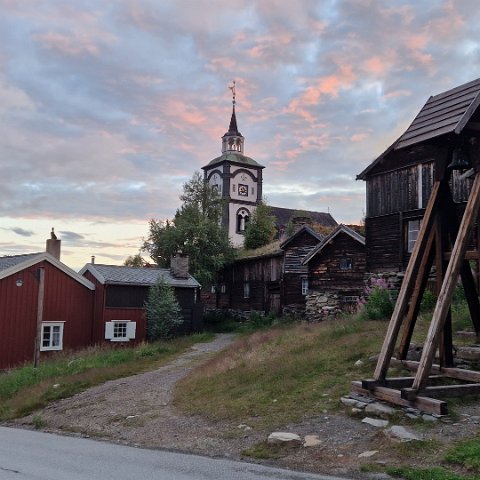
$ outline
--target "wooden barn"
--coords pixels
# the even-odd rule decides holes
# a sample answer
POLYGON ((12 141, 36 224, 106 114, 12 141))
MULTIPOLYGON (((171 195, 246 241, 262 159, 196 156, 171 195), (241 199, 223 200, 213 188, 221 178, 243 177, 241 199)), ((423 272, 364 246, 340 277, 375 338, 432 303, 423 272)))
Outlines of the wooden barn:
POLYGON ((282 293, 282 305, 293 310, 303 311, 305 308, 305 299, 310 287, 309 282, 309 278, 308 265, 303 264, 304 260, 311 251, 323 240, 324 236, 318 233, 306 224, 281 244, 280 247, 284 252, 283 278, 282 293))
POLYGON ((315 247, 304 259, 302 264, 308 267, 309 293, 316 292, 323 294, 332 293, 337 296, 340 303, 345 304, 356 303, 363 292, 366 261, 364 237, 348 226, 340 224, 315 247))
POLYGON ((202 306, 199 300, 199 291, 200 285, 188 272, 188 257, 178 255, 172 258, 170 270, 157 267, 132 267, 89 263, 84 266, 80 273, 94 284, 96 289, 93 340, 95 342, 107 341, 116 342, 142 341, 146 340, 146 322, 144 305, 147 298, 149 288, 161 278, 169 285, 174 288, 175 294, 181 308, 184 322, 178 333, 188 333, 201 331, 203 327, 202 318, 202 306))
POLYGON ((403 135, 365 170, 358 177, 367 181, 367 256, 370 270, 405 269, 404 277, 385 337, 373 378, 352 383, 353 390, 400 405, 416 407, 429 412, 443 415, 447 413, 447 404, 442 397, 480 394, 480 372, 455 367, 455 352, 453 341, 451 306, 455 290, 461 280, 475 334, 480 338, 480 305, 477 286, 472 271, 472 263, 478 265, 480 259, 478 221, 480 206, 480 79, 473 81, 429 98, 424 106, 403 135), (422 296, 432 272, 434 273, 437 298, 419 362, 406 359, 420 309, 422 296), (387 376, 393 354, 412 372, 412 376, 395 378, 387 376), (387 253, 382 260, 382 249, 387 253))
MULTIPOLYGON (((430 98, 404 134, 363 171, 356 178, 366 181, 366 194, 367 200, 365 225, 367 257, 367 271, 372 272, 404 271, 406 267, 415 243, 436 176, 445 167, 444 163, 451 158, 453 153, 462 155, 468 148, 472 148, 480 131, 480 111, 478 106, 480 99, 480 79, 471 82, 430 98)), ((472 179, 464 170, 452 169, 450 182, 453 200, 459 213, 463 212, 472 184, 472 179)), ((478 229, 476 227, 472 237, 472 245, 478 245, 478 229)), ((470 254, 472 260, 478 261, 478 254, 470 254)))
MULTIPOLYGON (((91 344, 93 321, 93 307, 95 287, 89 280, 72 270, 49 252, 0 257, 0 369, 6 369, 27 362, 33 362, 36 355, 44 356, 56 351, 81 348, 91 344)), ((49 250, 59 255, 60 251, 60 240, 52 239, 47 241, 47 248, 53 244, 54 248, 49 250)))
POLYGON ((219 283, 213 290, 209 306, 215 308, 223 308, 244 311, 260 311, 277 314, 281 313, 281 285, 283 261, 283 251, 278 248, 271 252, 261 255, 256 255, 238 259, 233 263, 225 267, 219 274, 219 283))

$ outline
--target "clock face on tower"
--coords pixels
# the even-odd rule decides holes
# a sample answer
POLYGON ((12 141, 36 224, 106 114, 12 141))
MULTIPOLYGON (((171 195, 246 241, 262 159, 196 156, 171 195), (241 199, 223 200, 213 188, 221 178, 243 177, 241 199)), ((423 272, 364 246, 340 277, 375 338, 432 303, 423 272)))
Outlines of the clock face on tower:
POLYGON ((239 184, 238 187, 238 194, 241 196, 248 196, 248 187, 247 185, 239 184))

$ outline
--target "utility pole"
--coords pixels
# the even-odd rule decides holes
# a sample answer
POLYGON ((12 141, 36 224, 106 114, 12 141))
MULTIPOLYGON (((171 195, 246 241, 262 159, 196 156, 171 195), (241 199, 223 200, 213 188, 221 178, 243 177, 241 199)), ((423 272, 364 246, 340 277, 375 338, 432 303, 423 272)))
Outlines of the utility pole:
POLYGON ((36 276, 39 283, 38 291, 37 314, 36 333, 35 342, 34 361, 33 365, 35 368, 39 366, 42 329, 44 302, 45 276, 45 267, 39 267, 36 273, 36 276))

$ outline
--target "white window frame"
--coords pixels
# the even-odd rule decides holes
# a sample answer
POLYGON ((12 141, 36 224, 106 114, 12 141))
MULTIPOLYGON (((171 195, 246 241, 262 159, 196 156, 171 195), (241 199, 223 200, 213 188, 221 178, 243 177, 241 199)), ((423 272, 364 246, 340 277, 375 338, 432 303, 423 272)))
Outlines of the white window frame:
POLYGON ((129 320, 113 320, 109 322, 105 322, 105 339, 114 342, 127 342, 135 339, 136 329, 136 323, 129 320), (125 336, 118 336, 119 329, 125 327, 125 336))
POLYGON ((41 336, 40 343, 40 351, 58 351, 63 350, 63 343, 64 321, 60 321, 58 322, 42 322, 41 336), (58 331, 58 342, 54 342, 54 336, 53 331, 56 326, 59 330, 58 331), (49 329, 48 345, 44 345, 44 341, 46 340, 46 330, 49 329))
POLYGON ((419 219, 412 219, 414 220, 409 220, 407 223, 407 252, 410 253, 412 252, 416 241, 417 240, 421 224, 421 220, 419 219))
POLYGON ((303 296, 307 295, 309 287, 309 285, 308 278, 305 277, 301 279, 301 292, 303 296))

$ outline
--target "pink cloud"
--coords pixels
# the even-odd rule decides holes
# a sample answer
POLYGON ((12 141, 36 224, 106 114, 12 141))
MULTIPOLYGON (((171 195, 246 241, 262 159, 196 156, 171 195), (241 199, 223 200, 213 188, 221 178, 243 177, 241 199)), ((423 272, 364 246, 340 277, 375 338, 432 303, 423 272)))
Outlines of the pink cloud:
POLYGON ((353 142, 360 142, 368 138, 369 136, 370 135, 364 132, 362 133, 358 133, 351 136, 350 139, 353 142))
POLYGON ((338 97, 340 90, 347 89, 353 85, 356 77, 350 64, 341 64, 338 69, 338 73, 318 78, 314 84, 306 88, 301 96, 291 101, 287 108, 287 112, 294 113, 310 122, 314 117, 306 108, 320 104, 322 96, 327 95, 333 98, 338 97))
POLYGON ((67 35, 56 32, 49 32, 45 34, 35 36, 35 38, 46 48, 57 51, 65 55, 72 56, 76 56, 84 54, 97 55, 99 54, 99 48, 92 39, 82 35, 67 35))
POLYGON ((384 98, 389 99, 389 98, 404 97, 411 96, 412 92, 410 90, 400 89, 401 90, 396 90, 388 93, 384 95, 384 98))

